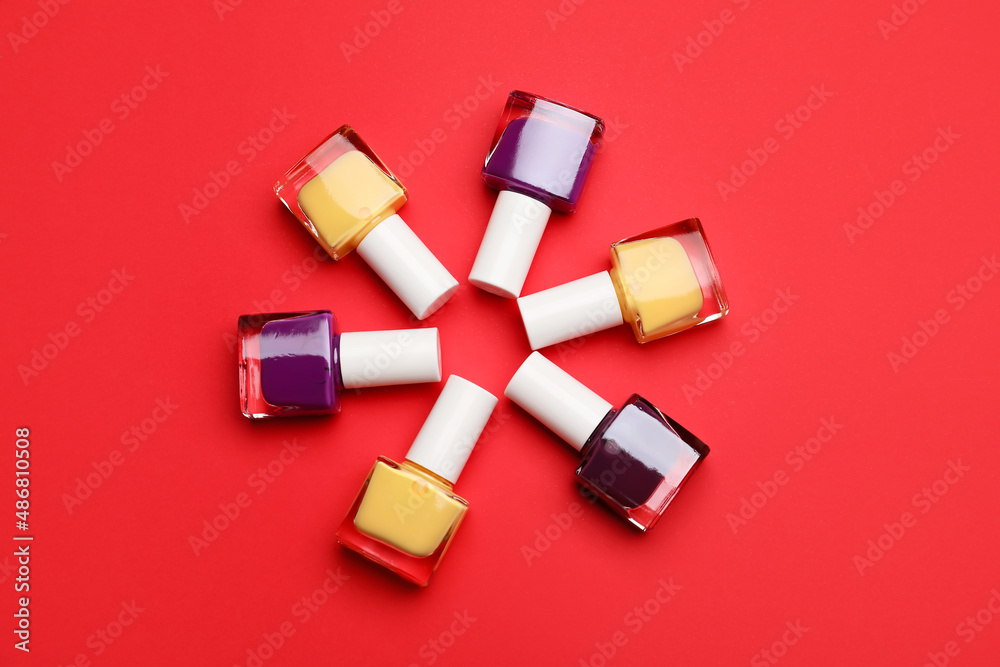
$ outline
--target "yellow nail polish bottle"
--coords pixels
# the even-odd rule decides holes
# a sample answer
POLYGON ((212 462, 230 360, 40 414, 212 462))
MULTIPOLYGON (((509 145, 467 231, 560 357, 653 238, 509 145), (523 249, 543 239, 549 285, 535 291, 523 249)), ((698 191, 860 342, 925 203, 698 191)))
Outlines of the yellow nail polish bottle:
POLYGON ((403 462, 399 463, 385 457, 378 458, 336 536, 340 543, 419 585, 425 586, 440 562, 468 509, 468 502, 451 490, 498 401, 496 397, 469 381, 453 375, 449 379, 403 462))
POLYGON ((446 270, 396 212, 407 202, 407 191, 373 151, 350 126, 344 125, 293 166, 274 187, 275 193, 290 211, 335 261, 356 250, 411 310, 418 319, 424 319, 446 302, 458 287, 457 280, 446 270))
POLYGON ((537 349, 628 322, 638 342, 643 343, 658 339, 725 316, 730 307, 699 219, 692 218, 614 243, 611 247, 611 269, 518 299, 518 305, 532 349, 537 349))

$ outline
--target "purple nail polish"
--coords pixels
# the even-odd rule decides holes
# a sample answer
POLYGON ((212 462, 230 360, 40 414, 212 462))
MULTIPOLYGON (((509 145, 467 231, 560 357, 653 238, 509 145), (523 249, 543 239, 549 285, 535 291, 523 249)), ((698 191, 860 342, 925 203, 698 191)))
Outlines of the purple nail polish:
POLYGON ((651 527, 689 475, 708 454, 710 448, 643 398, 634 393, 620 410, 609 412, 609 418, 592 435, 582 451, 582 461, 576 472, 578 480, 633 523, 646 530, 651 527))
POLYGON ((512 120, 503 131, 495 147, 490 154, 483 170, 483 178, 488 185, 498 190, 511 190, 531 196, 554 210, 568 212, 575 210, 596 149, 590 135, 573 128, 529 116, 512 120))
POLYGON ((339 333, 334 315, 329 311, 308 311, 304 312, 244 315, 239 318, 238 329, 241 408, 245 416, 253 419, 280 416, 298 416, 336 413, 340 411, 342 389, 437 381, 441 378, 440 346, 437 328, 339 333))
POLYGON ((338 412, 340 408, 338 380, 340 376, 339 361, 335 355, 339 335, 331 312, 318 313, 269 321, 262 326, 260 336, 260 384, 263 397, 268 403, 278 406, 297 406, 304 410, 338 412))
POLYGON ((681 487, 709 452, 709 448, 699 439, 640 396, 633 394, 619 411, 535 351, 519 368, 504 391, 507 396, 581 452, 582 460, 576 472, 577 481, 604 501, 617 513, 644 532, 653 526, 681 487))
POLYGON ((552 210, 569 213, 575 210, 594 157, 604 132, 604 123, 600 118, 552 100, 515 90, 509 96, 482 171, 482 176, 487 185, 500 191, 470 276, 470 282, 481 289, 510 298, 518 296, 552 210))

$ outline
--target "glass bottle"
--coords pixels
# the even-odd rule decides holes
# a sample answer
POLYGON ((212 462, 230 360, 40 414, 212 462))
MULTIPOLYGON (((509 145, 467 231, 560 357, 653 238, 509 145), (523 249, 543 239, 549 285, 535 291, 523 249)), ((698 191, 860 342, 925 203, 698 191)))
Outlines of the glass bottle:
POLYGON ((238 345, 241 410, 250 419, 338 413, 341 407, 342 389, 440 381, 442 376, 439 337, 437 328, 339 333, 334 315, 326 310, 244 315, 238 319, 238 345))
POLYGON ((581 453, 581 461, 575 473, 578 483, 592 492, 631 524, 643 531, 652 528, 681 487, 709 453, 708 446, 641 396, 634 394, 617 410, 610 404, 537 352, 533 352, 513 376, 504 394, 549 428, 581 453))
POLYGON ((532 349, 537 349, 628 322, 638 342, 645 343, 721 318, 728 313, 729 303, 700 221, 692 218, 613 243, 610 249, 612 268, 583 278, 518 299, 518 305, 532 349))
POLYGON ((468 508, 467 501, 453 492, 453 488, 497 402, 496 397, 469 381, 453 375, 449 379, 401 464, 382 456, 377 459, 347 515, 336 534, 340 543, 412 582, 425 587, 446 552, 468 508))
POLYGON ((349 125, 344 125, 294 165, 274 187, 276 195, 334 260, 339 260, 355 249, 411 310, 418 319, 424 319, 443 305, 457 289, 458 283, 412 231, 396 212, 407 202, 407 191, 374 152, 349 125))
POLYGON ((477 287, 509 298, 518 297, 552 209, 566 214, 574 212, 604 131, 604 123, 600 118, 558 102, 515 90, 509 96, 484 165, 482 176, 487 185, 500 191, 469 279, 477 287))

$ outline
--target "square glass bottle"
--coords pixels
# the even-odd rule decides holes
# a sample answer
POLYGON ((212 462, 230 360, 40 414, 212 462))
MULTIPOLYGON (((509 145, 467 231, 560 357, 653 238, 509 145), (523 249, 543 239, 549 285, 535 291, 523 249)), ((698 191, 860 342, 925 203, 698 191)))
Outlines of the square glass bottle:
POLYGON ((407 201, 406 189, 350 125, 343 125, 293 166, 275 186, 275 193, 290 211, 334 260, 339 260, 355 249, 371 229, 381 221, 395 214, 407 201))
POLYGON ((343 125, 294 165, 274 187, 275 193, 288 209, 335 261, 356 249, 359 254, 410 309, 418 319, 426 318, 444 304, 457 289, 458 283, 396 212, 407 202, 407 191, 375 153, 349 125, 343 125))
POLYGON ((609 415, 588 439, 581 451, 581 462, 575 473, 578 483, 596 494, 617 513, 641 530, 647 530, 653 526, 683 484, 709 453, 709 448, 699 439, 639 395, 633 394, 620 409, 611 411, 609 415))
POLYGON ((728 301, 700 221, 695 217, 616 242, 611 245, 612 277, 624 318, 631 326, 638 342, 649 342, 721 318, 728 312, 728 301))
POLYGON ((495 190, 520 192, 542 202, 550 209, 566 213, 574 212, 604 131, 604 124, 601 119, 586 112, 544 97, 514 90, 509 96, 499 122, 482 171, 483 180, 495 190))
POLYGON ((468 509, 468 502, 452 490, 497 402, 496 397, 469 381, 453 375, 449 379, 402 463, 381 456, 377 459, 346 517, 337 531, 337 539, 343 545, 378 563, 411 582, 425 587, 446 552, 468 509))
POLYGON ((723 317, 728 313, 729 303, 700 221, 691 218, 613 243, 610 249, 612 268, 568 283, 519 298, 517 302, 532 349, 537 349, 628 322, 638 342, 644 343, 659 339, 723 317))
POLYGON ((581 453, 581 462, 575 473, 578 483, 591 491, 619 515, 644 532, 653 527, 681 487, 709 453, 708 446, 645 399, 634 393, 619 410, 535 351, 525 361, 513 376, 504 393, 581 453))
POLYGON ((551 212, 571 213, 575 210, 604 132, 604 122, 599 118, 580 110, 543 97, 514 90, 508 97, 482 171, 482 177, 488 186, 500 191, 469 277, 470 283, 486 291, 510 298, 519 295, 551 212))
POLYGON ((386 457, 379 456, 336 535, 340 543, 393 571, 400 576, 421 586, 426 585, 446 552, 468 509, 468 502, 453 492, 449 481, 408 460, 398 463, 386 457))
POLYGON ((339 333, 335 316, 327 309, 301 312, 242 315, 238 321, 238 346, 240 401, 243 414, 252 419, 338 413, 341 408, 342 389, 441 381, 441 358, 438 332, 436 328, 339 333))

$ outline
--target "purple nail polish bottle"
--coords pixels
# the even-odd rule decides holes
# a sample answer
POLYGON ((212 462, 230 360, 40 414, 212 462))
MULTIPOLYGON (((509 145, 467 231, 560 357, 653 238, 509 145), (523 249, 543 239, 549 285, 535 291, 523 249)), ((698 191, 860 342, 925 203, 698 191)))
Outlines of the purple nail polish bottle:
POLYGON ((441 381, 441 365, 438 332, 436 328, 405 330, 339 333, 334 315, 329 311, 308 311, 304 312, 244 315, 239 318, 238 329, 241 407, 244 415, 251 419, 281 416, 298 416, 336 413, 340 411, 342 389, 347 388, 441 381))
POLYGON ((482 172, 484 181, 491 187, 501 191, 510 190, 530 196, 554 210, 566 213, 575 211, 580 195, 603 131, 603 121, 586 113, 547 99, 514 90, 510 96, 482 172))
POLYGON ((581 452, 582 460, 576 471, 577 481, 604 501, 617 513, 641 530, 646 531, 654 525, 678 491, 710 451, 707 445, 675 421, 664 415, 647 400, 635 394, 618 410, 535 351, 526 360, 512 378, 505 391, 507 396, 581 452))
POLYGON ((470 277, 470 282, 487 291, 509 297, 516 297, 520 291, 551 211, 569 213, 575 210, 592 162, 604 131, 603 121, 595 116, 552 100, 515 90, 510 94, 487 157, 482 173, 485 183, 500 192, 470 277))

